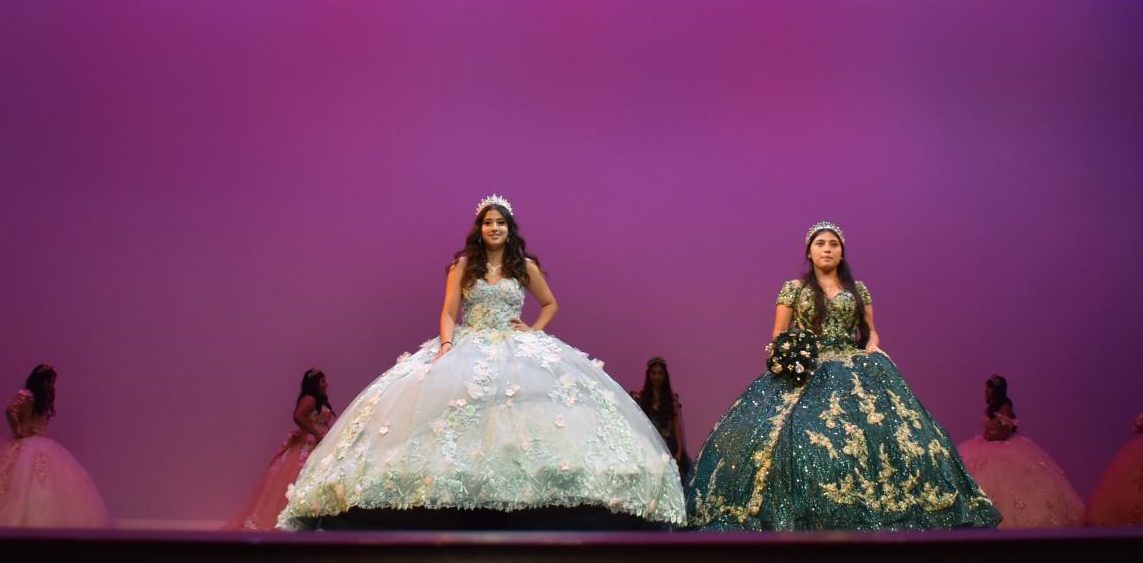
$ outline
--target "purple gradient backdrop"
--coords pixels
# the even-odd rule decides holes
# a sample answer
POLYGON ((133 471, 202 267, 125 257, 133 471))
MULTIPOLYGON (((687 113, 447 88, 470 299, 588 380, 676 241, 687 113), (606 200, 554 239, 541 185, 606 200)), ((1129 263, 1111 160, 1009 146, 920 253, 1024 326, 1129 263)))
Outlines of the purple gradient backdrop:
POLYGON ((12 394, 36 362, 54 362, 61 374, 53 434, 88 466, 118 519, 222 520, 239 507, 287 430, 300 375, 310 365, 326 369, 338 409, 399 356, 435 334, 446 265, 468 228, 476 201, 494 190, 508 196, 562 306, 550 332, 605 361, 609 373, 628 388, 639 386, 647 357, 665 355, 685 407, 689 447, 695 452, 719 415, 760 371, 777 289, 801 271, 803 229, 825 217, 845 226, 852 265, 874 294, 882 341, 922 400, 959 442, 978 432, 983 380, 994 371, 1008 376, 1024 432, 1056 456, 1084 497, 1142 409, 1136 350, 1143 310, 1139 224, 1143 141, 1143 4, 1128 1, 934 2, 70 2, 9 1, 0 6, 1 280, 0 383, 12 394))

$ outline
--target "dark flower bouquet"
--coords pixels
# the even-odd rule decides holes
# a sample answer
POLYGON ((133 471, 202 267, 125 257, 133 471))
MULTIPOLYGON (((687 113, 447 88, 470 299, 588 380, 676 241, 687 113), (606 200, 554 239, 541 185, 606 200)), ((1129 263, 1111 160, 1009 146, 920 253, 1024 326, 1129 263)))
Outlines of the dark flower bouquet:
POLYGON ((808 378, 818 367, 819 339, 816 334, 808 330, 793 328, 779 334, 771 345, 767 366, 769 372, 775 376, 787 378, 796 386, 804 384, 808 378))

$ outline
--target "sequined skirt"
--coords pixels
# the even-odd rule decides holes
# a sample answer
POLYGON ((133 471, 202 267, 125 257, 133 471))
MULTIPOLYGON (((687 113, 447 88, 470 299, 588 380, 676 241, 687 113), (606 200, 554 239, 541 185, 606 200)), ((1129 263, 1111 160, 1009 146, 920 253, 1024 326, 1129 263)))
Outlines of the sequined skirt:
POLYGON ((803 387, 765 373, 755 380, 714 427, 697 458, 688 494, 689 527, 718 530, 913 529, 997 526, 1000 515, 966 470, 946 432, 917 400, 889 358, 880 352, 869 356, 855 351, 843 359, 825 361, 803 387))

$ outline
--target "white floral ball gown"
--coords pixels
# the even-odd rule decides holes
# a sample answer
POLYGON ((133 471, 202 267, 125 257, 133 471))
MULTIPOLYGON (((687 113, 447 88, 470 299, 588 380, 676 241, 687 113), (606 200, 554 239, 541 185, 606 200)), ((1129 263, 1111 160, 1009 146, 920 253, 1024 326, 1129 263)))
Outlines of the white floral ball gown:
POLYGON ((464 319, 453 335, 453 348, 434 362, 440 339, 431 339, 372 382, 352 402, 311 455, 288 494, 289 502, 279 517, 279 527, 295 529, 312 527, 315 519, 363 510, 379 513, 418 509, 443 514, 448 509, 472 510, 483 515, 555 508, 592 508, 644 522, 679 524, 685 522, 685 503, 677 467, 657 431, 630 396, 602 370, 602 363, 542 331, 514 331, 509 321, 520 316, 526 293, 518 280, 507 278, 493 284, 480 279, 463 294, 464 319))

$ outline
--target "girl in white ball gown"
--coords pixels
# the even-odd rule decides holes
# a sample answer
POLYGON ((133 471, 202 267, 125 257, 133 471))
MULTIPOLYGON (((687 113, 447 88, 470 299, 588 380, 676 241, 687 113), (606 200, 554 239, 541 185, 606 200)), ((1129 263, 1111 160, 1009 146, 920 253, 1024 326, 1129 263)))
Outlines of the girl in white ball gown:
POLYGON ((528 254, 509 201, 494 194, 481 202, 464 247, 449 264, 439 334, 379 376, 353 400, 305 464, 278 522, 284 528, 382 527, 513 528, 583 529, 672 525, 685 522, 685 503, 676 463, 654 427, 631 397, 602 370, 602 363, 544 331, 557 312, 557 302, 534 255, 528 254), (526 291, 540 303, 539 316, 529 325, 520 318, 526 291))

